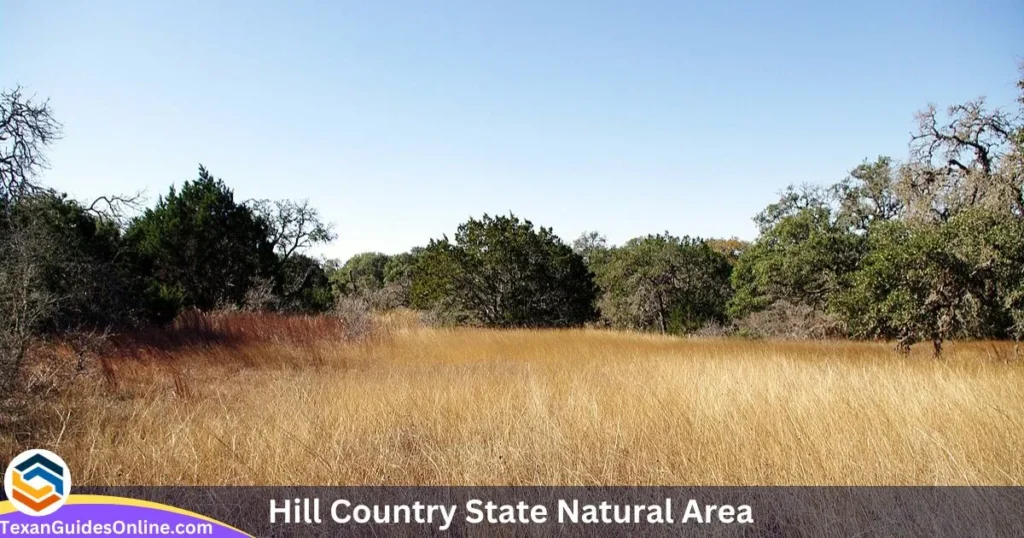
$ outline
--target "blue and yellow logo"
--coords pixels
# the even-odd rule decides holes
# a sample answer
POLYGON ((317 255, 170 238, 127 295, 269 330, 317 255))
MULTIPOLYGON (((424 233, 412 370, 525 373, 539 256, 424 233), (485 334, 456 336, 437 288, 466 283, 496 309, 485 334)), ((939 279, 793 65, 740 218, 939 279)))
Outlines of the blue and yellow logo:
POLYGON ((71 477, 69 468, 59 456, 47 450, 36 449, 23 452, 11 461, 4 476, 4 491, 13 506, 23 513, 32 516, 43 516, 51 514, 64 505, 70 493, 71 477))

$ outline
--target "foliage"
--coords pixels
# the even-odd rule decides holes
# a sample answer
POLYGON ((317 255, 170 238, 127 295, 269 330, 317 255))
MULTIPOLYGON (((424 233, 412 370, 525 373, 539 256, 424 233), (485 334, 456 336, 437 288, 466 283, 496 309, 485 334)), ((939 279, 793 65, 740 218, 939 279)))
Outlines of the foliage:
POLYGON ((470 320, 470 313, 466 311, 467 305, 463 304, 457 284, 465 278, 461 273, 466 269, 462 262, 465 257, 459 248, 445 237, 440 240, 433 240, 421 251, 416 264, 412 267, 410 290, 410 303, 413 308, 429 311, 435 320, 441 323, 462 323, 470 320))
POLYGON ((170 191, 129 223, 124 209, 135 208, 136 197, 102 196, 89 205, 48 190, 37 178, 47 165, 46 149, 62 132, 46 101, 33 100, 18 88, 0 93, 0 364, 4 380, 17 370, 29 341, 45 334, 136 326, 145 321, 167 322, 185 308, 204 310, 231 307, 299 313, 334 312, 358 320, 370 311, 414 306, 443 321, 501 327, 579 326, 600 316, 605 325, 680 334, 708 326, 718 332, 736 327, 748 334, 896 339, 903 352, 916 342, 930 339, 937 354, 948 338, 1024 338, 1024 112, 989 107, 983 98, 949 106, 944 114, 931 105, 919 113, 906 162, 883 156, 861 162, 836 184, 791 186, 754 218, 760 236, 752 243, 735 238, 702 240, 665 234, 645 236, 614 247, 596 230, 584 233, 569 247, 550 230, 512 215, 472 219, 460 225, 452 240, 444 237, 402 254, 362 253, 339 265, 309 256, 308 250, 335 239, 334 230, 307 201, 234 200, 234 191, 200 165, 198 178, 170 191))
POLYGON ((24 96, 20 88, 0 93, 0 396, 0 403, 5 402, 15 389, 28 346, 56 309, 55 298, 47 288, 47 282, 53 278, 45 270, 53 255, 60 255, 59 246, 51 241, 51 228, 33 211, 26 210, 27 199, 43 190, 36 180, 37 175, 46 165, 46 151, 49 144, 60 135, 60 126, 53 117, 47 102, 36 103, 24 96))
POLYGON ((757 242, 740 256, 732 273, 732 282, 735 293, 730 306, 730 313, 735 319, 765 308, 777 301, 783 300, 793 304, 804 304, 822 311, 827 309, 833 294, 845 286, 850 272, 855 269, 862 254, 863 238, 838 225, 832 217, 832 211, 825 207, 807 207, 786 215, 764 230, 757 242))
POLYGON ((848 177, 833 187, 833 195, 838 203, 838 225, 853 230, 864 231, 873 223, 901 218, 905 212, 904 202, 896 192, 897 172, 895 164, 890 157, 880 156, 873 162, 866 161, 854 168, 848 177))
POLYGON ((355 255, 337 270, 333 272, 331 279, 337 293, 346 296, 364 296, 382 289, 384 285, 384 270, 390 258, 384 253, 368 252, 355 255))
POLYGON ((587 231, 574 241, 572 246, 573 250, 583 258, 584 262, 592 272, 597 273, 608 258, 610 250, 606 237, 595 231, 587 231))
POLYGON ((611 250, 607 260, 597 277, 603 293, 600 304, 602 314, 613 326, 643 330, 657 330, 664 333, 681 333, 693 331, 711 322, 724 322, 725 308, 730 294, 729 285, 730 265, 725 255, 715 251, 705 242, 687 237, 677 238, 666 233, 631 240, 622 246, 611 250))
POLYGON ((1019 166, 1020 144, 1021 115, 1002 109, 988 109, 984 97, 949 106, 943 118, 932 104, 917 114, 918 127, 911 140, 910 160, 902 171, 899 188, 913 217, 932 221, 944 221, 967 209, 982 207, 1024 219, 1024 184, 1019 166))
POLYGON ((595 317, 594 303, 596 292, 592 277, 581 256, 575 253, 547 228, 535 228, 531 222, 512 215, 492 217, 486 214, 480 219, 471 219, 459 226, 453 243, 446 238, 431 241, 421 255, 413 273, 412 298, 415 307, 440 310, 452 317, 494 327, 560 327, 581 325, 595 317))
POLYGON ((332 225, 322 221, 318 211, 309 205, 308 200, 297 202, 289 200, 256 200, 246 204, 268 227, 268 239, 280 259, 284 261, 316 244, 328 243, 336 238, 332 225))
POLYGON ((331 283, 327 272, 320 261, 302 254, 294 254, 285 259, 280 261, 277 268, 278 284, 274 297, 279 302, 278 309, 288 312, 312 313, 325 312, 331 309, 334 303, 331 283))
POLYGON ((774 227, 787 217, 795 216, 807 210, 818 212, 829 210, 835 194, 828 189, 817 185, 804 184, 798 187, 790 185, 781 193, 778 201, 769 205, 752 218, 762 235, 774 227))
POLYGON ((176 307, 195 307, 205 311, 220 306, 241 305, 252 282, 262 276, 269 276, 276 263, 274 244, 270 241, 268 224, 245 205, 235 202, 232 190, 220 180, 213 177, 205 167, 200 166, 198 179, 186 181, 179 192, 173 186, 166 196, 160 198, 155 206, 133 221, 127 231, 126 238, 132 249, 137 272, 148 280, 146 298, 150 312, 158 319, 172 318, 176 307))
POLYGON ((976 208, 957 215, 941 225, 895 221, 874 226, 869 237, 868 252, 860 269, 853 275, 852 284, 839 301, 853 336, 897 339, 899 350, 906 351, 914 342, 931 339, 936 355, 940 352, 943 341, 955 336, 1004 337, 1011 330, 1016 308, 1015 292, 1023 282, 1021 264, 1024 260, 1024 225, 1019 221, 1001 218, 999 214, 976 208))
POLYGON ((780 299, 762 310, 752 312, 734 321, 737 334, 745 337, 783 339, 819 339, 833 337, 842 335, 842 323, 837 317, 805 304, 793 304, 780 299))
MULTIPOLYGON (((952 258, 944 251, 940 235, 935 228, 895 221, 876 225, 869 236, 868 252, 860 268, 852 278, 852 286, 838 298, 838 309, 845 314, 851 335, 863 337, 898 339, 900 350, 906 350, 924 335, 938 337, 939 326, 937 296, 932 298, 932 291, 943 282, 949 292, 958 288, 948 288, 949 280, 959 274, 952 258)), ((944 323, 945 330, 952 331, 954 320, 946 309, 944 323)), ((943 302, 959 302, 960 297, 943 297, 943 302)))
POLYGON ((389 257, 383 271, 383 279, 384 287, 382 291, 384 301, 389 308, 406 307, 410 306, 413 274, 422 249, 418 247, 408 252, 397 254, 389 257))
POLYGON ((26 233, 33 237, 40 256, 35 262, 42 288, 54 298, 53 310, 48 317, 44 328, 53 331, 64 331, 77 327, 125 326, 134 324, 137 307, 134 296, 136 280, 120 257, 122 247, 121 232, 116 223, 88 211, 78 202, 48 191, 40 191, 22 199, 18 205, 13 207, 5 231, 12 234, 26 233))
POLYGON ((273 272, 270 302, 285 310, 307 312, 320 312, 328 310, 333 302, 327 275, 321 263, 303 254, 308 249, 318 244, 328 243, 336 237, 331 224, 323 222, 318 211, 305 200, 298 202, 287 200, 255 200, 246 204, 268 229, 268 240, 277 256, 273 272))
POLYGON ((730 265, 734 266, 744 252, 752 246, 751 242, 740 239, 734 236, 727 239, 721 238, 712 238, 705 240, 708 246, 713 250, 725 256, 730 265))

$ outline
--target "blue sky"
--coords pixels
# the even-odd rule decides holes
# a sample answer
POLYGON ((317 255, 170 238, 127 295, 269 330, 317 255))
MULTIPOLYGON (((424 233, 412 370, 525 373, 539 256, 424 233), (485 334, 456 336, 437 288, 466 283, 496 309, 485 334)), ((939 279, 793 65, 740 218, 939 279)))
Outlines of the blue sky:
POLYGON ((172 184, 194 178, 200 161, 234 188, 238 198, 309 198, 336 227, 340 238, 321 253, 342 259, 361 251, 399 252, 451 231, 470 215, 512 212, 549 227, 569 242, 584 230, 597 229, 616 244, 635 236, 667 230, 678 235, 755 237, 750 218, 790 183, 837 181, 861 160, 883 154, 904 158, 914 111, 931 101, 943 105, 986 94, 993 105, 1013 105, 1017 62, 1024 54, 1024 7, 1016 0, 969 5, 962 2, 552 2, 408 2, 56 1, 0 0, 0 86, 22 85, 50 101, 66 132, 53 148, 46 182, 79 198, 144 189, 152 202, 172 184))

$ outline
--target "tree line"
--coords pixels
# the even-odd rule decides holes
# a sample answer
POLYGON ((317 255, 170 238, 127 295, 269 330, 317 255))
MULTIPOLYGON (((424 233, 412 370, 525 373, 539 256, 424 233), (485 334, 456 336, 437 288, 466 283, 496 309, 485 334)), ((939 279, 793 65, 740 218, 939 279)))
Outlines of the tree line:
POLYGON ((437 322, 495 327, 574 327, 586 324, 676 334, 710 332, 776 336, 828 336, 893 340, 902 352, 918 341, 930 341, 937 354, 950 338, 1020 338, 1024 332, 1024 84, 1019 109, 992 109, 981 99, 951 106, 942 114, 933 105, 919 112, 906 161, 883 157, 861 163, 837 184, 792 186, 754 218, 760 232, 755 242, 653 234, 612 246, 597 232, 587 232, 569 245, 549 229, 511 214, 470 218, 455 231, 402 254, 362 253, 344 262, 311 257, 310 248, 333 240, 335 232, 306 201, 237 200, 231 188, 201 165, 196 178, 168 191, 145 209, 134 196, 104 196, 90 202, 75 200, 44 186, 38 178, 47 165, 46 149, 62 132, 47 102, 33 99, 18 88, 0 93, 0 384, 9 388, 33 339, 48 335, 125 331, 166 323, 185 309, 239 308, 297 313, 329 313, 342 302, 376 310, 404 307, 427 311, 437 322))
POLYGON ((755 241, 677 237, 668 232, 640 237, 612 247, 598 232, 586 232, 569 246, 547 229, 510 215, 472 219, 461 225, 453 238, 443 237, 397 257, 372 252, 356 256, 331 273, 336 292, 361 298, 378 308, 405 306, 433 311, 446 321, 500 327, 571 326, 591 323, 610 327, 678 334, 706 332, 772 336, 839 337, 892 340, 901 353, 922 340, 931 343, 935 354, 941 353, 943 342, 954 338, 1021 338, 1024 334, 1024 82, 1021 78, 1017 109, 989 108, 983 98, 950 106, 941 114, 934 105, 918 111, 905 162, 885 156, 856 165, 845 178, 833 184, 791 186, 754 218, 760 234, 755 241))

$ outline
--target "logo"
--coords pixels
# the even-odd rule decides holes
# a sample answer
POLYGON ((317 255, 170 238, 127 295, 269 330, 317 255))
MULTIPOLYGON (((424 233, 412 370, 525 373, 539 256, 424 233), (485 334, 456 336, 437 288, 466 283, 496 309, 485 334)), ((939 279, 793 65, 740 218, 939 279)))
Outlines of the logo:
POLYGON ((69 467, 58 455, 46 450, 37 449, 24 452, 15 457, 8 467, 4 476, 4 492, 13 505, 22 513, 33 516, 44 516, 53 513, 65 503, 70 492, 71 478, 69 467))

